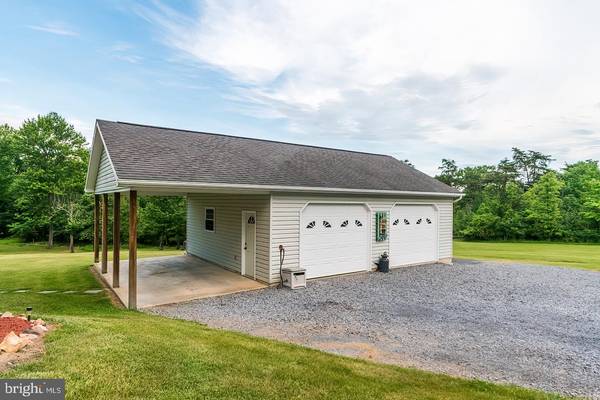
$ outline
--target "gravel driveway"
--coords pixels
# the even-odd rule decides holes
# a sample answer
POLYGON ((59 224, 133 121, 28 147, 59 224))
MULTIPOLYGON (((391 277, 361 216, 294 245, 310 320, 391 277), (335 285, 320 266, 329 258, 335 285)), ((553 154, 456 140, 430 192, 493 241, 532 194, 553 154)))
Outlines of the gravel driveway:
POLYGON ((336 353, 463 376, 510 383, 569 394, 587 396, 600 399, 600 273, 552 267, 469 261, 462 260, 452 265, 433 265, 402 268, 388 274, 374 273, 358 274, 311 281, 306 290, 280 290, 273 288, 152 308, 151 312, 205 323, 209 325, 297 343, 336 353))

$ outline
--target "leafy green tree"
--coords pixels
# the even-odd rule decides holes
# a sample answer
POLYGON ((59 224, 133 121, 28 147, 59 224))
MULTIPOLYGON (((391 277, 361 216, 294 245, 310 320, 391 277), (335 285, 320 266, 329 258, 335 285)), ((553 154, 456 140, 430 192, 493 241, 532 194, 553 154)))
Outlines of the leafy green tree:
POLYGON ((0 215, 0 237, 8 236, 9 226, 13 221, 14 209, 14 200, 10 188, 11 184, 15 177, 16 171, 16 166, 15 162, 16 156, 14 145, 15 130, 7 125, 0 125, 0 215))
POLYGON ((600 180, 600 169, 597 161, 588 160, 566 165, 563 169, 562 178, 564 185, 562 192, 562 202, 563 224, 565 228, 565 239, 572 241, 596 241, 600 240, 600 226, 590 213, 590 205, 593 204, 594 199, 595 180, 600 180))
POLYGON ((495 199, 490 198, 483 202, 473 214, 464 228, 461 232, 466 239, 473 240, 487 240, 496 238, 499 224, 502 218, 496 214, 498 206, 495 199))
POLYGON ((549 171, 544 175, 525 193, 524 197, 525 207, 524 211, 525 219, 528 225, 528 233, 530 237, 537 239, 555 239, 560 238, 563 234, 562 217, 561 210, 562 202, 560 196, 563 183, 554 171, 549 171))
POLYGON ((93 212, 93 196, 81 193, 72 193, 56 197, 53 202, 53 207, 62 215, 64 222, 64 231, 68 236, 69 240, 68 243, 69 251, 73 254, 75 239, 79 237, 86 238, 90 237, 83 232, 91 229, 93 222, 90 216, 93 212))
POLYGON ((505 158, 499 162, 495 169, 490 176, 491 177, 490 182, 497 186, 497 190, 501 192, 505 192, 507 190, 507 186, 511 184, 516 182, 519 176, 519 172, 516 163, 505 158))
POLYGON ((592 179, 587 182, 587 186, 588 188, 583 197, 583 215, 594 223, 594 229, 597 234, 600 229, 600 178, 592 179))
POLYGON ((181 197, 156 197, 148 196, 140 200, 140 237, 142 240, 157 239, 159 245, 161 249, 171 241, 175 242, 178 248, 185 237, 186 213, 185 198, 181 197))
POLYGON ((464 195, 460 202, 456 203, 454 209, 454 230, 455 234, 460 235, 464 230, 474 216, 474 212, 477 210, 484 200, 483 191, 489 181, 490 173, 494 170, 493 166, 484 165, 480 166, 471 166, 459 169, 454 160, 443 159, 441 168, 439 166, 440 173, 436 178, 445 183, 462 191, 464 195))
POLYGON ((460 233, 467 239, 487 240, 496 239, 502 239, 504 240, 524 237, 524 224, 522 216, 522 187, 515 182, 509 182, 500 187, 490 183, 483 192, 484 200, 474 213, 460 233))
POLYGON ((516 169, 520 172, 522 181, 525 186, 529 187, 538 181, 549 169, 549 163, 554 160, 548 155, 532 150, 524 151, 514 147, 512 148, 513 156, 513 162, 516 169))
POLYGON ((47 233, 49 248, 53 245, 55 233, 64 227, 66 223, 64 216, 57 207, 56 198, 83 192, 88 155, 85 138, 55 112, 49 114, 26 120, 14 136, 14 142, 16 154, 16 175, 11 185, 10 190, 15 199, 15 221, 11 225, 11 231, 22 237, 35 237, 42 233, 47 233))
POLYGON ((497 237, 504 240, 513 239, 521 239, 526 235, 525 224, 523 213, 524 206, 523 191, 522 187, 518 183, 514 182, 508 182, 499 194, 498 199, 499 208, 497 213, 502 217, 498 225, 497 237))
POLYGON ((441 172, 435 177, 440 181, 450 186, 459 187, 461 183, 460 178, 460 170, 456 164, 455 160, 447 159, 442 159, 441 166, 437 169, 441 172))

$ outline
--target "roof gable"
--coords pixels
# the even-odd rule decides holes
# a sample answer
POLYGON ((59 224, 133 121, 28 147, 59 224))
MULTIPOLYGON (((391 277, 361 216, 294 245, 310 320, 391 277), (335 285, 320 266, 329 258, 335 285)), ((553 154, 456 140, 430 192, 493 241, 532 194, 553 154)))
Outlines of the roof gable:
POLYGON ((87 175, 86 176, 85 191, 99 193, 112 191, 118 187, 118 178, 113 164, 105 145, 97 123, 96 124, 92 143, 91 154, 89 160, 87 175))

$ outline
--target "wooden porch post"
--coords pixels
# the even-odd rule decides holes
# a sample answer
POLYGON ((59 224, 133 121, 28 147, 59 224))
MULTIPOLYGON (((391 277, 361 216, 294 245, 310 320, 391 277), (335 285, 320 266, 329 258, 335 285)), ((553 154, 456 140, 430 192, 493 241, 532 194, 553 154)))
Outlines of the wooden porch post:
POLYGON ((129 277, 128 282, 129 286, 128 293, 128 305, 129 309, 137 309, 137 191, 131 190, 129 196, 129 277))
POLYGON ((103 274, 107 273, 108 253, 108 239, 107 241, 108 233, 108 194, 103 194, 102 197, 102 258, 101 271, 103 274))
POLYGON ((120 192, 115 192, 113 196, 113 284, 113 288, 118 288, 120 285, 120 244, 120 192))
POLYGON ((100 206, 100 202, 99 195, 94 195, 94 207, 93 216, 94 220, 93 235, 94 262, 95 263, 99 263, 99 232, 100 206))

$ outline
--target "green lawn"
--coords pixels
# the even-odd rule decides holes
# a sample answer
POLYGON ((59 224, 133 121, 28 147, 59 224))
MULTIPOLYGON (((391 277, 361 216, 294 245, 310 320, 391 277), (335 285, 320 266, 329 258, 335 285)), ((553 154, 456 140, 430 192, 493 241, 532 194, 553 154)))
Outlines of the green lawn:
MULTIPOLYGON (((26 306, 33 306, 34 314, 61 326, 46 339, 47 353, 40 360, 19 366, 0 377, 49 377, 66 379, 68 399, 367 399, 558 399, 555 396, 515 387, 461 379, 337 356, 297 346, 225 331, 211 329, 195 323, 175 320, 114 308, 104 294, 37 294, 42 290, 84 290, 99 287, 89 271, 91 252, 69 254, 63 249, 45 250, 36 247, 26 248, 13 241, 0 241, 0 293, 0 309, 22 313, 26 306), (13 293, 17 289, 30 289, 30 293, 13 293)), ((169 253, 148 249, 140 249, 140 257, 169 253)))
POLYGON ((454 245, 454 257, 463 258, 517 261, 526 263, 552 265, 583 269, 600 271, 600 244, 584 244, 537 242, 474 242, 455 240, 454 245))

